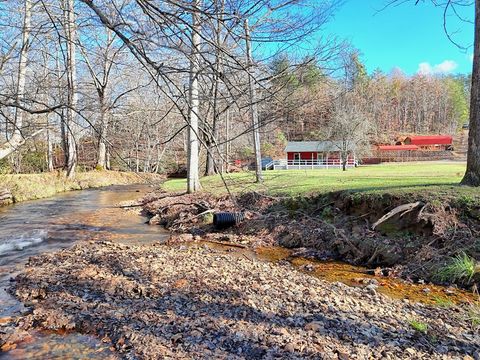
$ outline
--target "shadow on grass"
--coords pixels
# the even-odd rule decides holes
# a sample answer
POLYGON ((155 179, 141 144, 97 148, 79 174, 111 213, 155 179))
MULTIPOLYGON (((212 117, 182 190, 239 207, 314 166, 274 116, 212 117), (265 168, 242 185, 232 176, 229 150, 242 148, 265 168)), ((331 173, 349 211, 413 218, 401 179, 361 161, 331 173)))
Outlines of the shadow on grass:
POLYGON ((416 191, 420 189, 424 190, 429 188, 433 188, 445 186, 449 186, 457 188, 461 188, 458 183, 445 182, 447 183, 422 184, 404 185, 398 185, 394 184, 386 186, 353 187, 350 188, 341 186, 333 186, 328 189, 313 189, 311 184, 299 185, 294 185, 288 186, 288 192, 285 186, 268 187, 268 191, 270 194, 281 195, 289 194, 293 196, 300 195, 327 194, 331 192, 347 192, 358 193, 381 192, 386 192, 391 191, 396 192, 412 190, 412 191, 416 191), (311 189, 306 191, 305 189, 309 189, 310 187, 311 189))

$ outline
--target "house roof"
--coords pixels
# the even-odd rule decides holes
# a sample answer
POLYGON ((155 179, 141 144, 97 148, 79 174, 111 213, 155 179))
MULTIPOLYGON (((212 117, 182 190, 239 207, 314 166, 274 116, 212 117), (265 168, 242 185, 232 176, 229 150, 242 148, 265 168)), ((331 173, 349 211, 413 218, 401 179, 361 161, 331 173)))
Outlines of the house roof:
POLYGON ((417 145, 379 145, 377 148, 378 150, 383 151, 400 151, 413 150, 417 150, 419 149, 417 145))
MULTIPOLYGON (((342 142, 338 141, 295 141, 291 142, 288 142, 284 152, 318 152, 339 151, 342 147, 342 142)), ((348 149, 349 151, 353 151, 355 148, 354 144, 349 144, 348 149)))
POLYGON ((433 136, 414 136, 408 137, 404 140, 405 144, 418 145, 450 145, 454 142, 452 136, 446 135, 437 135, 433 136))

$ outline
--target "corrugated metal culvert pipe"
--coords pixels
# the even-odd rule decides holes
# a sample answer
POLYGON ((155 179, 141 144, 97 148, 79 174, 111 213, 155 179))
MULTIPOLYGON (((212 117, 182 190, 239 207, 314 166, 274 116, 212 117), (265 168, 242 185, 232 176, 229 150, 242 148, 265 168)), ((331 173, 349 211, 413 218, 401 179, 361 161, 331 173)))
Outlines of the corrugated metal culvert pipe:
POLYGON ((245 214, 241 212, 234 213, 224 212, 222 213, 215 213, 213 217, 213 221, 214 227, 218 230, 226 229, 233 226, 238 224, 245 220, 245 214))

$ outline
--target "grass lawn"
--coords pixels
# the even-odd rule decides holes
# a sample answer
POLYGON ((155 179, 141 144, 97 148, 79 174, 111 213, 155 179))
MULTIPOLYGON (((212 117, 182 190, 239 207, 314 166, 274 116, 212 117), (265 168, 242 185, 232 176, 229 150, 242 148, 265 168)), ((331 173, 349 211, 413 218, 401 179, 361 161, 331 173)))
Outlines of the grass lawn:
MULTIPOLYGON (((465 164, 450 162, 424 162, 420 163, 395 163, 376 165, 368 165, 350 169, 344 172, 339 169, 264 171, 264 184, 254 184, 254 174, 250 172, 226 174, 225 181, 232 192, 239 193, 256 190, 272 195, 296 195, 319 194, 335 191, 346 190, 365 192, 386 192, 391 193, 428 192, 440 195, 444 192, 449 194, 480 195, 480 189, 476 188, 461 187, 457 185, 462 178, 465 171, 465 164)), ((201 182, 204 190, 216 194, 227 193, 220 176, 202 177, 201 182)), ((170 191, 183 191, 186 187, 186 179, 175 179, 164 182, 164 189, 170 191)))

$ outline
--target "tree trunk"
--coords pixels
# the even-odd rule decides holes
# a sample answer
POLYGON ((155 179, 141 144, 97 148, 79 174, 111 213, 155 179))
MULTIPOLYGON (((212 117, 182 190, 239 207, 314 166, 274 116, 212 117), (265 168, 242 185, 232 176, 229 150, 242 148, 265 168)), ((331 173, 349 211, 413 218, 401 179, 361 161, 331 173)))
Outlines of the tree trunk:
POLYGON ((98 141, 97 162, 97 166, 103 169, 107 169, 107 151, 106 140, 108 127, 107 114, 107 110, 105 104, 105 100, 102 93, 99 97, 100 113, 100 127, 98 137, 99 137, 98 141))
POLYGON ((225 158, 224 171, 228 173, 229 171, 230 143, 230 139, 229 141, 230 135, 230 111, 231 110, 227 109, 225 115, 225 138, 224 142, 225 152, 225 158))
POLYGON ((109 148, 107 148, 106 153, 106 168, 107 170, 111 170, 111 153, 109 148))
POLYGON ((249 89, 249 93, 250 111, 253 135, 253 139, 255 159, 255 164, 256 182, 259 183, 263 182, 261 162, 260 135, 259 128, 258 109, 256 97, 256 93, 254 81, 253 66, 251 45, 250 32, 248 21, 246 18, 244 24, 246 40, 247 63, 248 75, 249 89))
POLYGON ((212 139, 213 139, 207 152, 207 166, 206 171, 207 175, 214 175, 218 170, 218 165, 215 160, 214 152, 220 153, 219 149, 217 149, 216 145, 218 138, 218 130, 220 113, 219 108, 219 103, 218 99, 220 90, 220 73, 222 70, 222 42, 221 37, 223 26, 223 16, 225 5, 225 0, 216 0, 215 2, 217 22, 215 32, 216 32, 215 37, 216 46, 215 53, 214 80, 213 103, 212 139))
POLYGON ((76 85, 77 81, 76 75, 76 29, 74 7, 74 0, 66 0, 65 28, 67 51, 67 76, 68 98, 68 107, 66 117, 66 126, 67 164, 67 177, 71 179, 75 176, 75 172, 77 163, 77 146, 75 136, 75 109, 77 101, 76 85))
POLYGON ((192 4, 194 8, 192 15, 192 31, 191 38, 192 42, 190 66, 189 97, 189 120, 188 143, 187 178, 187 193, 193 193, 201 189, 199 178, 199 141, 198 137, 199 105, 199 87, 198 80, 200 69, 200 21, 200 15, 196 10, 200 5, 200 0, 192 0, 192 4))
MULTIPOLYGON (((18 79, 16 95, 17 104, 23 101, 25 94, 25 90, 27 66, 28 54, 30 42, 32 7, 33 5, 31 0, 25 0, 24 12, 25 10, 22 38, 22 47, 20 53, 18 79)), ((8 141, 0 146, 0 159, 4 158, 16 151, 19 147, 25 143, 25 139, 22 135, 21 130, 23 125, 24 115, 24 111, 17 108, 15 115, 15 121, 13 134, 8 141)))
MULTIPOLYGON (((47 135, 46 133, 47 139, 47 163, 49 173, 54 171, 53 154, 53 145, 50 132, 49 124, 47 122, 47 135)), ((48 121, 48 116, 47 119, 48 121)))
POLYGON ((465 175, 461 183, 462 185, 475 186, 480 186, 480 0, 475 0, 475 26, 474 51, 471 92, 470 113, 469 138, 468 145, 467 168, 465 175))

